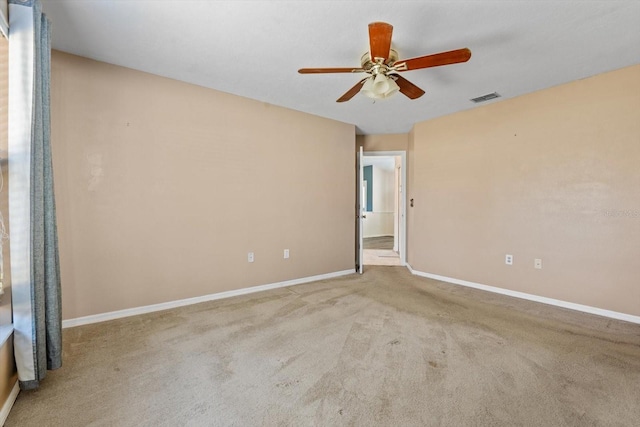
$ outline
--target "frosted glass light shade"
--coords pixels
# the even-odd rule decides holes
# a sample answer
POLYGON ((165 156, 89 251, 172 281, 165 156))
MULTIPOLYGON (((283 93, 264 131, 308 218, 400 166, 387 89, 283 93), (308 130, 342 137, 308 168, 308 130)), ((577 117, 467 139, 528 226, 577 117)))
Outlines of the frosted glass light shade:
POLYGON ((399 89, 398 85, 396 84, 394 80, 382 74, 377 74, 376 76, 372 76, 365 81, 361 90, 361 93, 373 99, 384 99, 396 93, 399 89))

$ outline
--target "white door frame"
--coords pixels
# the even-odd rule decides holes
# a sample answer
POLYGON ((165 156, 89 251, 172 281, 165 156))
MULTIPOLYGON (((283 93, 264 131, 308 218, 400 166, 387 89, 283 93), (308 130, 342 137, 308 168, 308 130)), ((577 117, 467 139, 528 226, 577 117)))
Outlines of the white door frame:
POLYGON ((402 207, 400 222, 400 245, 399 249, 400 255, 400 261, 402 266, 406 266, 406 252, 407 248, 406 227, 406 220, 407 204, 406 193, 407 171, 406 151, 366 151, 362 153, 366 157, 381 156, 379 157, 401 156, 401 186, 400 203, 402 207))
POLYGON ((365 206, 363 205, 364 197, 364 189, 363 187, 365 183, 363 177, 363 148, 360 146, 357 156, 358 177, 357 188, 357 200, 356 204, 357 212, 357 257, 357 264, 356 265, 357 273, 363 274, 364 270, 363 226, 363 220, 365 216, 365 206))

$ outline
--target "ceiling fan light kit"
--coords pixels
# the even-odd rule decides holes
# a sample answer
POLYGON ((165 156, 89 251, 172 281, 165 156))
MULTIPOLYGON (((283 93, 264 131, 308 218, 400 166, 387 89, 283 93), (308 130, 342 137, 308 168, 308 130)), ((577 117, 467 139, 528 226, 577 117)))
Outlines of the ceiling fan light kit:
POLYGON ((384 99, 389 97, 396 93, 399 89, 399 87, 395 81, 390 77, 383 74, 377 74, 376 76, 372 76, 366 79, 360 92, 369 97, 375 99, 384 99))
POLYGON ((369 23, 369 38, 370 50, 361 57, 361 68, 302 68, 297 71, 302 74, 337 73, 366 73, 370 75, 360 81, 336 101, 344 102, 349 100, 359 92, 373 99, 385 99, 399 92, 411 99, 416 99, 422 96, 425 92, 421 89, 397 73, 401 72, 465 62, 471 58, 471 51, 466 48, 404 60, 400 60, 397 51, 391 48, 391 41, 393 28, 390 24, 382 22, 369 23))

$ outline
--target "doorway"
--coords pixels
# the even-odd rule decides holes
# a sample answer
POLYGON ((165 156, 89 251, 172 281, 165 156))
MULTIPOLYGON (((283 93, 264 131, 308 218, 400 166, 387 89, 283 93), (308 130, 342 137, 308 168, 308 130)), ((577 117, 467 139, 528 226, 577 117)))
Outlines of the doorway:
POLYGON ((405 265, 406 232, 405 221, 405 198, 404 191, 406 179, 406 155, 404 151, 396 152, 364 152, 362 159, 363 172, 361 185, 362 191, 362 239, 363 255, 362 260, 364 265, 374 265, 401 266, 405 265))

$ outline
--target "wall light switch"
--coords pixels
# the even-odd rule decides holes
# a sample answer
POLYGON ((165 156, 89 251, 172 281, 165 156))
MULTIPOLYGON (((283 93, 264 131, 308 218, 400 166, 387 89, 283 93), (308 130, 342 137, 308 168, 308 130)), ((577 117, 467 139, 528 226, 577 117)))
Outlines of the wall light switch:
POLYGON ((289 249, 284 249, 284 259, 288 259, 289 257, 289 249))
POLYGON ((505 264, 510 265, 514 264, 513 263, 513 255, 507 254, 505 257, 505 264))
POLYGON ((534 265, 535 269, 542 269, 542 259, 535 259, 534 261, 534 265))
POLYGON ((247 258, 249 263, 253 263, 254 261, 254 254, 253 252, 249 252, 247 258))

